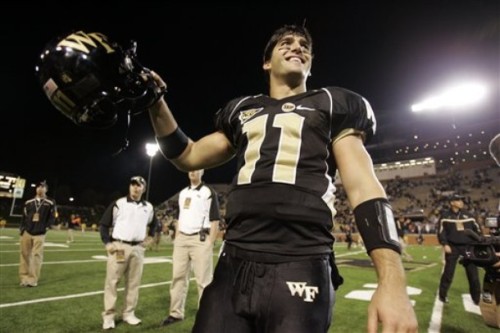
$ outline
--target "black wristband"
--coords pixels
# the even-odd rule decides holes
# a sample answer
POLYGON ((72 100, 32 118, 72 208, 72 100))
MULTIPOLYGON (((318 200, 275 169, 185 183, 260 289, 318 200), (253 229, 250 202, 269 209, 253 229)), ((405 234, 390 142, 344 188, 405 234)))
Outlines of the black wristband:
POLYGON ((368 253, 374 249, 381 248, 389 248, 401 254, 401 250, 396 225, 391 206, 387 199, 383 198, 376 198, 364 202, 358 205, 354 210, 356 224, 368 253))
POLYGON ((168 159, 172 159, 176 158, 181 155, 183 151, 184 151, 188 144, 189 139, 178 126, 175 131, 170 134, 166 136, 160 137, 156 137, 157 143, 162 154, 168 159))

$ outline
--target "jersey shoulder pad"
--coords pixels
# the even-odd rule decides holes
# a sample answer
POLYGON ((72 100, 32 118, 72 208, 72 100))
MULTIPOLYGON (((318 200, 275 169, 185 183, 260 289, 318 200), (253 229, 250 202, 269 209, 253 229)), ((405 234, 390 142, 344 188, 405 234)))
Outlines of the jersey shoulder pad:
POLYGON ((358 105, 363 98, 362 96, 352 91, 345 88, 339 87, 328 87, 323 88, 328 92, 332 99, 332 112, 336 114, 345 114, 356 113, 358 110, 358 105))
POLYGON ((332 100, 332 138, 337 139, 347 133, 360 133, 364 138, 366 143, 375 133, 376 129, 376 121, 375 116, 370 104, 363 96, 348 89, 337 87, 330 87, 325 88, 331 96, 332 100))

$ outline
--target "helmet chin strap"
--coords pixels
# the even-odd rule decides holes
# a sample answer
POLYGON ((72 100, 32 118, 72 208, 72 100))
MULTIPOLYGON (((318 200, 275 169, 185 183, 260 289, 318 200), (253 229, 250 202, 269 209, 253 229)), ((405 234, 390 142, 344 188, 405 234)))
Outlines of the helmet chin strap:
POLYGON ((115 157, 125 150, 129 147, 129 138, 128 140, 130 126, 131 122, 131 110, 128 110, 127 115, 127 125, 125 131, 123 144, 117 151, 112 154, 113 157, 115 157))

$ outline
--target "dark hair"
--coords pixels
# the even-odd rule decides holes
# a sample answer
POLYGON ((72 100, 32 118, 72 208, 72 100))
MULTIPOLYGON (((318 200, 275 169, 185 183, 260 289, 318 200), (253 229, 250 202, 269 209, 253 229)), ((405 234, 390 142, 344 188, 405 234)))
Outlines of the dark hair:
POLYGON ((270 60, 272 52, 274 48, 280 39, 281 40, 285 36, 290 34, 294 35, 298 35, 304 37, 310 45, 311 53, 312 51, 312 38, 309 32, 305 26, 289 25, 285 25, 275 30, 273 34, 267 43, 266 48, 265 46, 263 57, 263 61, 266 62, 270 60))
POLYGON ((43 181, 41 181, 37 183, 36 182, 36 187, 34 188, 42 187, 46 187, 44 188, 48 189, 48 185, 44 179, 43 181))

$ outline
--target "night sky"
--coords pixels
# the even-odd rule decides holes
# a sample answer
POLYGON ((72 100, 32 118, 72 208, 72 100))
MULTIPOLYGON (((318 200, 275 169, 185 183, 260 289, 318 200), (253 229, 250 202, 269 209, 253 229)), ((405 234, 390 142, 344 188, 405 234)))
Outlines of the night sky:
MULTIPOLYGON (((378 118, 399 118, 404 125, 410 106, 432 90, 456 78, 482 79, 491 86, 486 118, 498 122, 500 60, 500 0, 371 1, 330 1, 330 5, 319 5, 309 2, 258 5, 244 2, 233 5, 201 5, 187 1, 166 4, 144 1, 119 1, 112 5, 101 2, 79 2, 65 8, 48 1, 45 5, 23 5, 23 0, 0 6, 3 18, 0 22, 2 97, 0 128, 0 171, 18 175, 32 183, 46 178, 50 187, 48 195, 58 194, 60 203, 65 204, 65 196, 75 196, 75 204, 88 204, 89 196, 106 205, 117 192, 125 195, 130 176, 139 174, 147 178, 150 160, 145 151, 145 143, 154 141, 154 134, 146 112, 133 117, 130 128, 126 131, 126 117, 122 114, 118 124, 109 130, 92 131, 76 126, 55 109, 44 95, 33 70, 44 45, 57 36, 74 30, 99 31, 124 46, 132 39, 138 42, 138 58, 143 65, 158 72, 168 84, 167 100, 183 130, 195 140, 213 131, 213 114, 232 97, 268 92, 265 77, 261 67, 263 49, 273 30, 284 24, 302 24, 304 20, 313 37, 315 57, 307 87, 341 86, 357 92, 369 100, 378 118), (114 156, 128 136, 129 148, 114 156), (15 23, 7 24, 6 16, 15 23)), ((153 160, 149 199, 156 205, 173 195, 188 183, 187 175, 179 171, 159 154, 153 160)), ((205 172, 204 180, 210 183, 229 183, 234 175, 234 162, 205 172)), ((473 121, 484 121, 479 111, 473 121)))

